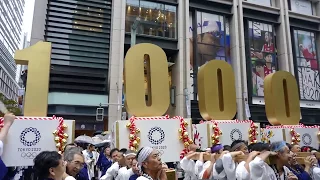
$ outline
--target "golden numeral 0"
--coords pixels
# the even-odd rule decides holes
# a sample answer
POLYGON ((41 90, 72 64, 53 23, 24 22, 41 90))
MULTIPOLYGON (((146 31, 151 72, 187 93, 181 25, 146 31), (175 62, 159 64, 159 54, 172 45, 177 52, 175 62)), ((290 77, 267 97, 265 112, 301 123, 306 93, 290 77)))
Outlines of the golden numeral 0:
POLYGON ((279 71, 269 75, 265 78, 264 83, 264 90, 265 108, 268 120, 272 125, 295 125, 299 124, 300 118, 300 104, 297 83, 295 77, 291 73, 284 71, 279 71))
POLYGON ((237 111, 236 107, 236 103, 235 80, 233 70, 231 66, 227 62, 220 60, 212 60, 200 67, 198 74, 198 85, 199 107, 200 113, 204 120, 228 120, 233 119, 237 111))
POLYGON ((126 93, 125 103, 127 111, 131 114, 142 117, 153 116, 161 116, 165 114, 169 106, 170 100, 169 89, 168 72, 168 68, 166 55, 164 51, 159 47, 155 45, 146 43, 141 43, 143 44, 138 44, 129 49, 125 58, 125 70, 124 74, 125 84, 125 95, 126 93), (148 85, 148 102, 145 101, 145 83, 144 69, 146 65, 147 79, 148 85))
POLYGON ((24 99, 24 116, 34 116, 45 117, 47 116, 48 98, 49 81, 50 71, 51 44, 50 42, 38 42, 37 44, 21 50, 16 50, 14 58, 17 64, 28 65, 28 70, 27 87, 24 99))

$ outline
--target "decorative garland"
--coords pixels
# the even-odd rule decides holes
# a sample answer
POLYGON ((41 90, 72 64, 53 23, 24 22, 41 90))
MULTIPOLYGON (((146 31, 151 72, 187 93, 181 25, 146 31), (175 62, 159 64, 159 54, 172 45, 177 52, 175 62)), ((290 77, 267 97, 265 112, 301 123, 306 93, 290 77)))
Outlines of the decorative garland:
POLYGON ((250 144, 255 143, 257 143, 257 139, 256 137, 258 134, 257 130, 258 126, 255 125, 253 121, 251 121, 249 132, 249 142, 250 144))
POLYGON ((140 134, 140 129, 138 128, 136 128, 135 120, 138 119, 134 116, 133 115, 130 119, 129 117, 129 122, 126 126, 129 130, 130 131, 129 138, 129 149, 133 151, 137 152, 140 145, 140 137, 138 137, 139 132, 140 134))
POLYGON ((290 130, 291 137, 292 135, 291 141, 292 139, 291 144, 299 144, 301 140, 300 139, 300 134, 296 132, 292 127, 290 130))
MULTIPOLYGON (((68 127, 65 123, 64 125, 64 119, 60 117, 57 119, 59 120, 59 124, 56 130, 54 132, 53 130, 54 140, 56 143, 56 148, 61 155, 65 148, 65 146, 67 142, 68 137, 69 137, 67 133, 65 133, 65 132, 68 127)), ((57 117, 53 116, 54 119, 57 117)))
POLYGON ((218 126, 218 123, 214 121, 210 121, 214 124, 212 125, 213 131, 213 133, 211 137, 212 143, 212 145, 219 144, 220 142, 220 137, 222 134, 222 132, 218 126))
POLYGON ((185 121, 183 117, 177 116, 172 119, 179 119, 180 121, 180 127, 178 131, 179 133, 179 140, 181 140, 183 142, 184 146, 184 148, 180 154, 180 159, 182 159, 189 151, 188 146, 189 148, 190 144, 193 144, 194 143, 192 139, 188 137, 190 136, 189 135, 187 131, 188 122, 185 121))

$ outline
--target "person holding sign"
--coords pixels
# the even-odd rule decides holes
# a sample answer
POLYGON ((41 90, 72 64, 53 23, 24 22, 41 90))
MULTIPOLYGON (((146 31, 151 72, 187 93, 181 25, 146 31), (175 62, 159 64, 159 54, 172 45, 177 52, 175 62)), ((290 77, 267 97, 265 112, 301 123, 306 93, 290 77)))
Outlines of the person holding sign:
POLYGON ((167 169, 163 168, 163 162, 162 164, 161 159, 159 156, 159 152, 150 147, 143 147, 138 151, 137 156, 138 166, 139 166, 142 173, 142 175, 136 179, 139 180, 167 180, 166 170, 167 169))
MULTIPOLYGON (((196 163, 191 158, 199 153, 197 152, 191 151, 180 161, 180 165, 183 170, 185 174, 184 175, 184 180, 196 180, 197 178, 197 173, 198 175, 196 168, 197 170, 196 163)), ((203 163, 199 165, 201 165, 201 169, 202 169, 203 163)), ((199 161, 198 159, 197 163, 199 161)), ((203 153, 202 151, 201 153, 203 153)))
POLYGON ((7 172, 7 168, 1 159, 1 157, 3 153, 3 143, 7 136, 9 130, 13 123, 15 119, 15 115, 14 115, 10 113, 9 114, 5 114, 4 119, 4 124, 2 128, 1 127, 0 136, 0 179, 2 179, 6 176, 7 172))
POLYGON ((289 149, 284 141, 278 141, 280 142, 275 142, 271 144, 271 148, 270 146, 271 151, 267 151, 262 153, 256 157, 255 158, 254 160, 249 163, 249 167, 250 171, 251 179, 260 180, 298 180, 298 178, 285 166, 288 165, 289 159, 291 157, 289 149), (271 166, 264 162, 269 158, 271 162, 270 161, 271 166))

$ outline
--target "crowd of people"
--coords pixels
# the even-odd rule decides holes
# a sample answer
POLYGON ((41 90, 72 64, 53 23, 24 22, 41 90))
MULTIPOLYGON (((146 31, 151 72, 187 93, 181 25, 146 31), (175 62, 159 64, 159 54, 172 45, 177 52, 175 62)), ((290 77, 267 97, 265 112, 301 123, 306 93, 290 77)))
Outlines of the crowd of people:
MULTIPOLYGON (((230 145, 226 145, 216 144, 209 148, 202 150, 196 145, 190 145, 188 154, 178 163, 184 174, 184 179, 189 180, 206 179, 215 180, 307 180, 313 179, 320 180, 320 174, 319 161, 313 153, 317 151, 308 146, 301 149, 299 145, 290 145, 283 141, 275 142, 270 144, 264 143, 258 143, 247 145, 246 141, 236 140, 230 145), (296 154, 302 150, 311 152, 309 156, 304 159, 304 163, 299 164, 296 158, 296 154), (240 159, 236 157, 246 157, 246 159, 240 159)), ((150 147, 143 147, 137 152, 133 152, 127 149, 111 149, 109 145, 97 150, 93 144, 80 145, 76 143, 66 145, 63 155, 55 151, 44 151, 38 154, 34 159, 34 164, 31 168, 31 172, 20 177, 20 179, 49 180, 90 180, 94 179, 107 180, 168 180, 166 172, 169 169, 166 163, 162 162, 158 151, 150 147)), ((3 143, 16 116, 7 113, 4 118, 4 125, 0 132, 0 155, 2 155, 3 147, 3 143)), ((17 179, 10 175, 8 169, 0 158, 0 179, 17 179)))

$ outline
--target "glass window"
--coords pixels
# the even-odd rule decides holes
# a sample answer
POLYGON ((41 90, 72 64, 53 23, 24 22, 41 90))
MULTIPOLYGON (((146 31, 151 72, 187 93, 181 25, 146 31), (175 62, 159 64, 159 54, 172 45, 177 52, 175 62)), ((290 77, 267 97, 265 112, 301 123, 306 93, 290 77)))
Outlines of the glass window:
POLYGON ((313 13, 312 6, 312 2, 309 0, 290 0, 291 7, 291 11, 299 13, 308 15, 312 15, 313 13))
MULTIPOLYGON (((190 94, 194 94, 192 95, 191 100, 197 100, 197 89, 195 85, 197 80, 197 70, 203 65, 207 62, 211 60, 223 60, 231 63, 230 49, 230 45, 229 26, 228 19, 223 16, 219 15, 206 13, 202 12, 197 12, 196 17, 197 27, 189 26, 190 50, 190 75, 189 86, 190 94), (195 30, 197 35, 195 38, 193 35, 195 30), (196 52, 198 54, 193 54, 196 52)), ((195 14, 190 13, 189 24, 192 25, 195 18, 195 14)))
POLYGON ((267 6, 271 6, 271 0, 244 0, 246 1, 261 5, 267 6))
POLYGON ((316 52, 315 35, 314 33, 305 31, 298 30, 294 30, 294 44, 295 56, 297 67, 298 79, 300 90, 300 96, 302 100, 313 100, 320 101, 320 91, 319 70, 318 61, 316 52))
POLYGON ((177 7, 154 2, 150 2, 141 0, 127 0, 126 13, 126 32, 131 32, 131 27, 134 23, 138 16, 140 19, 140 23, 137 29, 137 33, 140 34, 170 38, 176 38, 176 17, 177 7))
POLYGON ((276 71, 277 67, 277 62, 275 42, 274 29, 273 25, 269 24, 266 24, 258 22, 249 21, 249 37, 250 57, 250 61, 252 73, 248 75, 252 77, 252 96, 264 96, 264 78, 268 75, 276 71))

